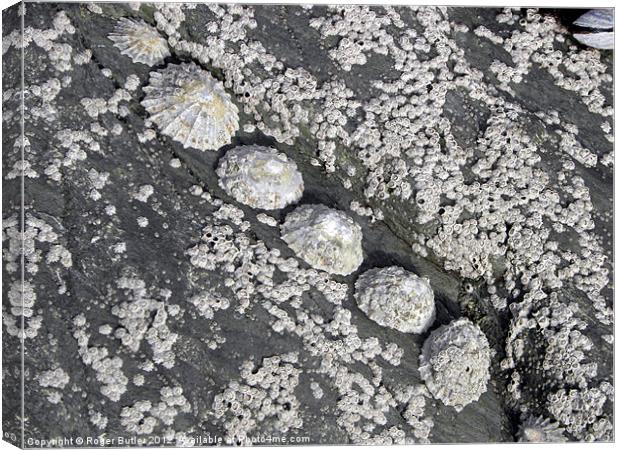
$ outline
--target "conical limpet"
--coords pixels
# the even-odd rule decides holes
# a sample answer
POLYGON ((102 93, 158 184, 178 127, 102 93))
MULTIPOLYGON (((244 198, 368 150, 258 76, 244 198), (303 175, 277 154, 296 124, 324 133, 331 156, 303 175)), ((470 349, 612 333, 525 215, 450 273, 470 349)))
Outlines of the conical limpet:
POLYGON ((487 384, 490 378, 489 370, 491 357, 491 351, 487 338, 479 327, 466 318, 461 318, 439 328, 433 331, 424 343, 420 360, 419 372, 428 389, 434 397, 442 401, 445 405, 452 406, 459 412, 468 404, 477 400, 487 389, 487 384))
POLYGON ((171 56, 166 39, 155 28, 143 21, 125 18, 121 18, 113 31, 108 37, 111 41, 115 42, 114 46, 121 50, 121 54, 126 55, 131 58, 134 63, 140 63, 152 66, 163 62, 166 57, 171 56))
POLYGON ((336 210, 323 205, 302 205, 287 215, 284 223, 281 227, 281 237, 296 254, 314 268, 341 275, 347 275, 357 270, 363 260, 362 247, 362 234, 361 227, 350 217, 342 211, 336 210))
POLYGON ((435 319, 435 305, 433 291, 428 280, 397 266, 371 269, 361 274, 355 285, 355 299, 361 310, 372 320, 382 326, 392 328, 405 333, 423 333, 428 329, 435 319))
POLYGON ((528 416, 520 426, 517 434, 519 442, 545 443, 546 442, 565 442, 568 440, 564 435, 564 429, 557 422, 553 422, 549 419, 541 416, 528 416))
POLYGON ((294 161, 288 159, 286 155, 272 148, 250 145, 232 148, 222 158, 217 169, 219 184, 226 192, 240 202, 255 208, 271 210, 282 208, 299 200, 303 193, 304 186, 302 176, 294 161))
POLYGON ((220 81, 194 63, 183 63, 179 65, 171 64, 156 72, 151 72, 149 85, 143 89, 146 94, 145 98, 141 103, 150 114, 150 118, 158 127, 161 133, 170 137, 174 140, 182 143, 185 148, 190 147, 202 150, 216 150, 231 142, 232 137, 239 127, 238 109, 220 81))

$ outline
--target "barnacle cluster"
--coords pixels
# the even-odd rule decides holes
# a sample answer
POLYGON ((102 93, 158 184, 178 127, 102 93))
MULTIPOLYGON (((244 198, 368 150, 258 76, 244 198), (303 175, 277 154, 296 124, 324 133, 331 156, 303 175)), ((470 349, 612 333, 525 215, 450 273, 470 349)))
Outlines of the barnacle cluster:
POLYGON ((304 186, 302 176, 298 169, 296 164, 285 155, 272 148, 252 145, 236 147, 228 151, 220 161, 216 172, 219 178, 219 185, 230 195, 238 201, 254 208, 271 210, 283 208, 289 204, 297 202, 302 196, 304 186))
POLYGON ((226 439, 227 443, 240 444, 250 442, 251 433, 259 423, 270 419, 274 421, 277 429, 285 432, 302 426, 303 421, 299 414, 301 405, 298 399, 294 396, 294 391, 298 384, 300 371, 295 365, 298 356, 294 354, 286 354, 263 359, 262 364, 258 367, 249 360, 242 365, 240 372, 242 380, 230 382, 226 389, 215 396, 212 407, 212 414, 218 419, 225 417, 230 418, 226 439))
POLYGON ((193 63, 171 64, 160 70, 150 74, 149 85, 142 90, 147 94, 141 103, 150 115, 150 120, 156 124, 162 133, 183 144, 184 148, 190 147, 202 150, 215 150, 229 143, 239 126, 238 109, 220 81, 214 78, 211 74, 193 63))
POLYGON ((466 318, 461 318, 433 331, 424 343, 420 359, 419 372, 427 387, 433 396, 449 406, 453 406, 457 411, 462 411, 465 406, 477 400, 487 389, 487 384, 490 378, 489 370, 491 359, 491 351, 486 337, 479 327, 466 318))
POLYGON ((121 52, 121 54, 126 55, 134 62, 152 66, 163 62, 170 54, 167 41, 156 29, 145 22, 140 20, 121 18, 111 34, 107 36, 121 52))
POLYGON ((355 285, 355 298, 360 309, 371 319, 380 325, 396 329, 406 333, 423 333, 431 326, 435 318, 435 305, 433 292, 428 280, 397 266, 371 269, 362 274, 358 279, 355 285))
POLYGON ((133 434, 144 435, 151 434, 156 426, 160 424, 168 425, 172 425, 176 416, 181 412, 188 412, 190 407, 189 403, 183 394, 183 389, 179 387, 164 386, 160 391, 160 401, 155 404, 148 400, 142 400, 138 401, 131 406, 126 406, 121 410, 120 417, 120 423, 127 431, 133 434))
POLYGON ((357 270, 363 260, 361 227, 349 216, 344 212, 330 208, 324 205, 302 205, 287 215, 285 221, 281 227, 281 237, 296 254, 314 268, 338 275, 347 275, 357 270))

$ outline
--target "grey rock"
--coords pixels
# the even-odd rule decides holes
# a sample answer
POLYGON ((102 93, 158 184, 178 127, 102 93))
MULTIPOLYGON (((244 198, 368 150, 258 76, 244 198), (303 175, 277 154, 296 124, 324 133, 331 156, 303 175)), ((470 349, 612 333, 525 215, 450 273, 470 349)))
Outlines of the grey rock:
MULTIPOLYGON (((304 351, 299 336, 276 333, 270 326, 268 313, 257 307, 242 316, 232 308, 217 314, 217 326, 188 311, 168 324, 178 338, 174 346, 176 364, 171 368, 159 367, 149 375, 148 386, 136 386, 130 381, 119 403, 102 396, 96 374, 79 358, 73 318, 84 313, 91 331, 89 345, 105 347, 124 358, 123 370, 129 380, 143 372, 138 365, 153 356, 145 341, 136 355, 127 353, 117 339, 95 332, 103 324, 119 325, 111 307, 128 300, 128 293, 116 287, 116 280, 128 274, 144 280, 150 296, 157 296, 160 289, 170 289, 171 296, 163 301, 190 309, 187 300, 206 286, 227 297, 224 273, 199 271, 191 265, 185 251, 199 242, 206 219, 218 208, 189 191, 195 185, 242 210, 250 224, 250 235, 289 258, 295 255, 280 238, 279 230, 256 220, 257 211, 236 202, 219 187, 215 169, 225 151, 238 145, 272 146, 296 162, 306 185, 301 204, 322 204, 346 211, 354 199, 384 212, 385 220, 373 223, 365 217, 355 217, 363 231, 364 262, 357 272, 337 280, 348 285, 349 295, 343 303, 363 338, 374 336, 382 342, 393 342, 405 351, 400 366, 383 365, 383 384, 388 388, 423 383, 418 372, 420 353, 425 337, 383 328, 366 317, 352 298, 357 275, 370 268, 397 265, 431 280, 438 312, 434 328, 465 315, 480 325, 498 356, 492 362, 488 391, 459 413, 436 400, 428 400, 424 415, 434 420, 430 441, 440 443, 513 442, 520 423, 507 399, 505 374, 498 368, 510 319, 508 311, 499 312, 489 306, 483 281, 474 282, 470 293, 465 288, 471 282, 446 269, 436 256, 423 257, 410 250, 417 234, 431 233, 437 224, 417 224, 418 207, 395 199, 365 201, 362 177, 354 178, 352 190, 342 188, 343 173, 327 174, 310 162, 316 153, 316 140, 306 129, 294 146, 284 145, 259 132, 238 131, 231 144, 213 152, 196 151, 158 134, 156 139, 142 143, 138 137, 148 116, 140 105, 151 68, 122 56, 107 37, 119 17, 132 16, 153 24, 153 8, 145 3, 138 12, 123 4, 100 4, 104 14, 94 14, 81 4, 27 3, 26 27, 50 28, 59 7, 66 12, 76 31, 62 39, 77 53, 92 48, 92 61, 70 70, 71 88, 61 90, 54 115, 46 120, 25 116, 25 136, 30 144, 27 158, 40 177, 25 179, 23 198, 27 213, 49 224, 72 255, 73 266, 65 270, 43 262, 33 280, 37 294, 35 309, 44 321, 36 339, 25 339, 23 354, 19 339, 3 333, 3 439, 20 446, 23 386, 24 441, 57 437, 95 437, 103 433, 89 419, 88 411, 97 410, 108 418, 106 436, 131 438, 121 423, 121 410, 140 398, 157 404, 162 386, 182 386, 193 411, 176 415, 173 429, 222 436, 223 426, 205 419, 215 397, 232 380, 237 380, 243 361, 300 351, 300 366, 316 370, 318 359, 304 351), (64 154, 55 136, 58 130, 87 128, 92 121, 79 102, 84 97, 110 98, 130 74, 138 76, 141 85, 128 103, 129 113, 125 118, 106 113, 98 118, 106 130, 122 125, 121 134, 108 133, 100 151, 88 151, 87 161, 73 170, 62 168, 62 182, 51 182, 42 170, 64 154), (39 373, 61 366, 71 381, 62 391, 62 401, 51 405, 35 380, 39 373), (92 201, 89 169, 110 175, 101 200, 92 201), (144 185, 153 185, 154 193, 146 203, 135 200, 134 194, 144 185), (227 341, 214 351, 207 344, 215 336, 223 336, 227 341), (114 245, 127 243, 125 253, 114 253, 114 245), (108 217, 105 206, 114 204, 117 214, 108 217), (139 227, 137 217, 148 218, 148 227, 139 227), (182 161, 179 169, 169 165, 172 158, 182 161), (102 75, 101 68, 111 69, 111 78, 102 75), (464 299, 471 305, 461 312, 464 299), (57 293, 63 283, 67 293, 57 293)), ((257 28, 250 33, 292 68, 303 64, 321 82, 336 74, 363 100, 374 94, 369 82, 386 72, 387 58, 372 56, 367 64, 341 73, 318 44, 319 32, 307 26, 307 19, 324 13, 322 5, 308 11, 295 6, 256 6, 257 28)), ((600 118, 586 109, 576 93, 560 89, 547 74, 534 68, 527 81, 514 87, 514 94, 499 92, 529 112, 557 110, 561 117, 579 126, 581 141, 601 157, 613 149, 600 128, 600 118)), ((296 393, 303 407, 304 428, 290 431, 287 436, 310 436, 312 444, 349 444, 347 433, 337 425, 337 389, 326 376, 303 372, 296 393), (313 398, 309 382, 318 380, 325 392, 321 400, 313 398)), ((454 124, 454 133, 463 146, 472 145, 484 132, 488 110, 460 89, 449 93, 444 113, 454 124)), ((599 365, 598 379, 611 379, 613 374, 612 347, 602 337, 613 333, 613 328, 596 322, 592 306, 582 292, 568 287, 564 294, 581 305, 594 347, 590 356, 599 365)), ((613 170, 598 165, 590 168, 578 165, 575 171, 587 181, 596 211, 612 211, 613 170)), ((506 60, 506 50, 468 32, 454 37, 473 66, 485 72, 493 60, 506 60)), ((4 174, 22 157, 13 144, 20 135, 20 97, 12 96, 4 102, 3 139, 4 174)), ((67 74, 54 72, 43 49, 31 43, 24 51, 25 85, 35 85, 67 74)), ((448 8, 450 19, 475 27, 484 24, 493 29, 498 9, 448 8)), ((11 47, 3 57, 3 93, 20 91, 20 51, 11 47)), ((21 179, 3 180, 3 218, 21 217, 21 179)), ((214 16, 202 7, 189 11, 180 29, 182 36, 198 40, 206 38, 202 26, 214 16)), ((540 139, 539 145, 547 150, 538 165, 553 174, 560 163, 556 142, 540 139)), ((600 213, 595 227, 611 260, 612 218, 600 213)), ((301 297, 305 308, 318 315, 328 315, 333 307, 311 291, 301 297)), ((15 6, 3 11, 4 35, 21 27, 15 6)), ((533 117, 525 126, 530 136, 552 134, 551 128, 533 117)), ((17 276, 4 270, 3 313, 9 305, 9 281, 17 276)), ((407 426, 400 411, 390 409, 388 425, 407 426)), ((569 252, 576 248, 576 240, 561 237, 558 243, 569 252)), ((337 156, 364 170, 342 146, 337 156)), ((271 213, 282 224, 293 206, 271 213)), ((534 376, 525 382, 535 393, 540 380, 534 376)), ((169 62, 189 61, 188 55, 172 55, 169 62)), ((402 11, 408 26, 414 27, 411 12, 402 11)), ((26 110, 36 108, 35 99, 26 97, 26 110)), ((612 55, 606 55, 603 62, 611 73, 612 55)), ((612 303, 613 289, 605 289, 606 302, 612 303)), ((256 431, 271 434, 269 423, 256 431)), ((613 94, 608 88, 602 93, 609 102, 613 94)), ((163 426, 152 434, 162 436, 163 426)))

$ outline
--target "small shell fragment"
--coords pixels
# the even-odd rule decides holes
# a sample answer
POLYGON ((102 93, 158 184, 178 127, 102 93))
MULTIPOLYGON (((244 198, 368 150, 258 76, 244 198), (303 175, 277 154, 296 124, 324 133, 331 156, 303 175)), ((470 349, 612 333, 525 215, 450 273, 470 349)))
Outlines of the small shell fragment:
POLYGON ((281 227, 281 237, 297 255, 314 268, 335 274, 347 275, 357 270, 363 260, 362 245, 362 233, 361 228, 353 219, 343 212, 323 205, 302 205, 287 215, 284 223, 281 227))
POLYGON ((163 62, 165 58, 171 56, 166 39, 152 26, 141 20, 121 18, 113 31, 108 37, 111 41, 115 42, 114 46, 121 50, 121 54, 126 55, 131 58, 134 63, 140 63, 151 66, 158 64, 163 62))
POLYGON ((160 70, 150 73, 149 85, 144 88, 145 98, 141 103, 150 114, 150 118, 159 128, 160 132, 183 144, 185 148, 191 147, 201 150, 216 150, 231 142, 232 137, 239 127, 238 109, 220 81, 214 78, 211 74, 193 63, 171 64, 160 70))
POLYGON ((294 161, 288 159, 286 155, 272 148, 249 145, 236 147, 228 151, 220 161, 217 171, 220 187, 239 202, 255 208, 268 210, 279 209, 296 202, 302 197, 304 186, 302 176, 294 161))

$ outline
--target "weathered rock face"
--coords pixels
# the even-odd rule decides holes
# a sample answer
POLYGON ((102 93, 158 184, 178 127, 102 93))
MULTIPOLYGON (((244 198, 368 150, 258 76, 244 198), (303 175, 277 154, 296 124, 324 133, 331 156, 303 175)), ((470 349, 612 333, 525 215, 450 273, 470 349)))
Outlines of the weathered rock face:
POLYGON ((610 440, 612 435, 613 358, 612 289, 612 54, 580 46, 551 11, 454 8, 243 6, 27 3, 22 37, 17 6, 3 11, 3 278, 3 438, 15 444, 40 445, 33 439, 74 438, 63 446, 99 445, 79 438, 109 437, 108 446, 136 445, 119 439, 140 437, 152 445, 191 443, 207 445, 220 438, 229 443, 286 436, 290 443, 504 442, 524 437, 523 429, 536 425, 555 440, 610 440), (494 351, 487 391, 459 412, 431 396, 417 370, 425 337, 382 327, 365 316, 352 298, 358 273, 394 264, 431 281, 438 317, 430 331, 465 316, 480 328, 494 351), (320 204, 347 212, 361 227, 364 260, 358 271, 344 277, 308 267, 281 239, 279 226, 295 206, 265 213, 235 202, 219 187, 216 166, 226 151, 241 144, 273 147, 296 163, 305 183, 301 205, 320 204), (211 152, 190 148, 162 130, 142 105, 151 73, 189 63, 212 75, 238 108, 239 127, 228 144, 211 152), (120 18, 142 20, 166 38, 171 55, 151 66, 123 54, 107 36, 117 32, 120 18), (21 44, 24 60, 24 135, 21 139, 21 44), (24 417, 21 408, 21 376, 24 380, 24 417))

